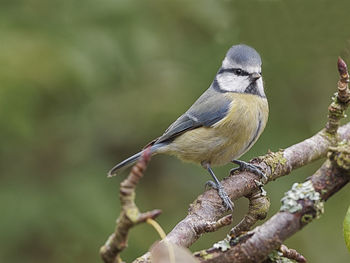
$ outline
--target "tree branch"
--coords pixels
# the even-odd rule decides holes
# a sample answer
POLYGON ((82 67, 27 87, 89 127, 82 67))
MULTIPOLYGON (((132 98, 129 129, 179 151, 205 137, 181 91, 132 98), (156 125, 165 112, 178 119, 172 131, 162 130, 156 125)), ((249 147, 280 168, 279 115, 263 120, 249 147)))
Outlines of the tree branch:
POLYGON ((109 237, 105 244, 100 249, 100 255, 105 263, 117 263, 121 262, 120 253, 127 247, 128 233, 130 229, 137 224, 144 222, 148 219, 157 217, 162 212, 159 210, 155 210, 143 213, 141 213, 135 203, 135 189, 137 184, 142 177, 145 170, 150 159, 150 152, 146 151, 140 160, 133 167, 129 175, 120 185, 120 199, 122 206, 122 211, 116 222, 115 232, 109 237))
POLYGON ((268 210, 269 210, 270 204, 269 198, 265 195, 267 194, 262 194, 260 190, 259 190, 255 192, 247 196, 247 197, 249 201, 249 207, 248 212, 244 217, 236 226, 231 229, 229 234, 231 238, 233 238, 237 237, 243 233, 250 230, 253 225, 259 220, 262 220, 266 218, 268 210))
POLYGON ((209 250, 210 256, 210 260, 201 259, 201 262, 212 263, 224 263, 233 262, 237 263, 260 262, 266 258, 272 250, 277 249, 281 246, 283 241, 301 229, 315 218, 318 218, 323 211, 323 201, 325 201, 350 181, 350 172, 332 164, 328 159, 317 172, 308 180, 302 184, 294 184, 292 190, 287 192, 280 212, 276 214, 270 219, 262 225, 247 233, 247 238, 230 249, 225 252, 218 249, 213 249, 209 250))

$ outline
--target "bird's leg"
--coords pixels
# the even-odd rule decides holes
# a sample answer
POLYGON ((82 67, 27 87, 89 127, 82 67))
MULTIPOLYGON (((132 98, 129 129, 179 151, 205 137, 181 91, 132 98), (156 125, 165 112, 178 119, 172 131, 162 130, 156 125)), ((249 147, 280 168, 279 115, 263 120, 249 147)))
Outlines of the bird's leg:
POLYGON ((248 171, 253 173, 259 176, 263 179, 262 181, 254 180, 256 184, 259 188, 262 196, 266 196, 266 192, 263 188, 264 182, 267 182, 268 179, 264 172, 263 172, 259 166, 249 163, 239 160, 232 160, 232 162, 239 165, 239 167, 231 169, 230 172, 231 175, 233 175, 235 171, 239 170, 240 171, 248 171))
POLYGON ((208 181, 205 186, 209 186, 217 190, 219 196, 222 200, 226 208, 231 210, 232 212, 233 210, 234 205, 233 203, 223 188, 222 184, 219 181, 211 168, 209 163, 206 163, 202 164, 205 169, 207 169, 210 174, 214 180, 215 181, 208 181))

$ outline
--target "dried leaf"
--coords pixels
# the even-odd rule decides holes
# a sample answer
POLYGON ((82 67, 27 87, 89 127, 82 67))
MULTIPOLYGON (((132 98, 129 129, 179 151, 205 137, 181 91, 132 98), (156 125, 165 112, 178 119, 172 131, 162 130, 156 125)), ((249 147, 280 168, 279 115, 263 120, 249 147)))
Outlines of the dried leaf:
POLYGON ((151 262, 154 263, 198 263, 198 262, 192 255, 188 249, 169 243, 167 243, 163 241, 164 242, 159 242, 153 245, 150 252, 151 254, 151 262), (171 253, 173 253, 175 261, 176 262, 172 262, 171 255, 171 253), (173 251, 168 251, 171 250, 173 251))

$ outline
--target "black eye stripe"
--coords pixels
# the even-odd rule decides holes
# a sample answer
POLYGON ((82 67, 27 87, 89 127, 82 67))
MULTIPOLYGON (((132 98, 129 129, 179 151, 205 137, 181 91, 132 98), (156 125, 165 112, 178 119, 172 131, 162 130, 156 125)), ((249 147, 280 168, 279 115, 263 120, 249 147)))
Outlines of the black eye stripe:
POLYGON ((248 76, 249 74, 249 73, 239 68, 220 68, 219 72, 216 74, 230 73, 234 73, 235 75, 242 76, 248 76))

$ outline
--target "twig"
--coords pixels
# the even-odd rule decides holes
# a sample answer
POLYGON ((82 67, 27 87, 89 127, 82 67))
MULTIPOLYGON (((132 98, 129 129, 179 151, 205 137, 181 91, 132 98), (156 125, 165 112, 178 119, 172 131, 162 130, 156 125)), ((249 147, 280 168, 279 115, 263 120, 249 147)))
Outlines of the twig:
POLYGON ((231 214, 222 218, 217 221, 211 222, 204 222, 203 224, 195 226, 194 229, 197 232, 214 232, 221 228, 222 227, 229 225, 232 223, 232 216, 231 214))
POLYGON ((135 189, 137 184, 142 177, 145 170, 150 159, 150 153, 146 151, 140 160, 133 167, 129 175, 120 185, 120 199, 122 206, 122 210, 116 222, 115 232, 110 236, 104 245, 100 249, 100 255, 105 263, 117 263, 121 262, 120 253, 127 247, 128 233, 130 229, 137 224, 144 222, 149 218, 153 219, 158 216, 161 212, 160 210, 155 210, 143 213, 141 213, 135 203, 135 189))
POLYGON ((261 263, 294 263, 296 262, 301 263, 305 263, 306 261, 305 257, 295 250, 294 249, 290 249, 284 245, 282 244, 279 249, 274 251, 268 255, 268 257, 261 263))
POLYGON ((282 254, 284 257, 297 261, 297 262, 302 263, 306 262, 306 261, 305 257, 295 250, 293 249, 291 249, 286 246, 282 244, 279 249, 279 250, 282 254))
POLYGON ((244 217, 236 226, 232 228, 229 234, 231 238, 235 238, 242 234, 243 233, 250 230, 253 225, 259 220, 262 220, 266 218, 268 210, 270 206, 270 202, 268 197, 263 195, 262 195, 260 190, 257 191, 247 196, 249 200, 249 207, 248 212, 244 217))
POLYGON ((340 80, 338 82, 338 91, 333 98, 333 102, 331 104, 328 109, 329 110, 328 121, 326 125, 326 132, 331 135, 335 135, 340 123, 341 118, 345 117, 345 110, 347 109, 350 96, 349 95, 348 82, 349 84, 349 76, 347 66, 345 62, 339 57, 337 65, 338 67, 338 71, 340 76, 340 80))

